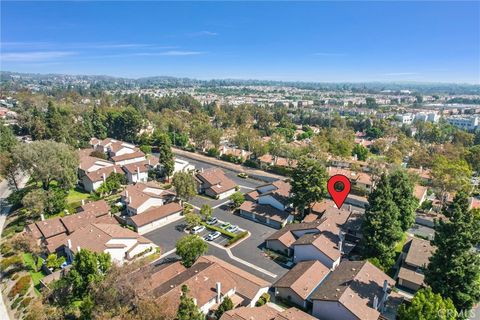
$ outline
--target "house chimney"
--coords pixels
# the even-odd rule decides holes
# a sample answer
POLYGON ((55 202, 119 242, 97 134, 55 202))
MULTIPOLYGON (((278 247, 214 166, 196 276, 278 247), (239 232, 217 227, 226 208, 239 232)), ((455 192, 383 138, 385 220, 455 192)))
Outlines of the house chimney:
POLYGON ((71 249, 72 245, 71 239, 68 239, 67 241, 67 245, 69 249, 71 249))
POLYGON ((204 168, 202 166, 201 170, 202 174, 204 172, 204 168))
POLYGON ((128 201, 128 203, 131 203, 132 202, 132 198, 133 197, 129 196, 128 201))
POLYGON ((383 287, 383 292, 386 293, 388 288, 388 281, 386 280, 384 280, 383 287))
POLYGON ((41 217, 41 221, 44 221, 45 219, 44 214, 41 214, 40 217, 41 217))
POLYGON ((216 293, 217 293, 216 298, 216 302, 218 305, 221 301, 221 282, 216 282, 216 293))
POLYGON ((116 173, 117 173, 115 165, 113 168, 113 172, 116 173))
POLYGON ((376 311, 378 308, 378 298, 375 294, 373 303, 373 307, 376 311))
POLYGON ((343 242, 341 239, 338 243, 338 248, 340 252, 341 254, 342 252, 343 242))
POLYGON ((151 163, 150 159, 148 159, 148 160, 148 164, 150 167, 151 163))
POLYGON ((103 172, 102 176, 104 183, 106 180, 106 174, 104 173, 103 172))
POLYGON ((81 250, 81 247, 79 246, 77 246, 77 252, 78 254, 81 250))

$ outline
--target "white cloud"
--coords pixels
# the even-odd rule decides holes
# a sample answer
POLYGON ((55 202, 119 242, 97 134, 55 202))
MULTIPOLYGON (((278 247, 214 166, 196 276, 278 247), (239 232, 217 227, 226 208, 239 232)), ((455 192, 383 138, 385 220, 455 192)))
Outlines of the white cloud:
POLYGON ((33 62, 49 60, 61 58, 77 54, 77 52, 69 51, 38 51, 36 52, 12 52, 2 53, 0 56, 1 60, 5 61, 18 62, 28 62, 32 61, 33 62))
POLYGON ((216 36, 220 35, 216 32, 214 32, 203 30, 205 31, 201 31, 188 34, 191 36, 216 36))

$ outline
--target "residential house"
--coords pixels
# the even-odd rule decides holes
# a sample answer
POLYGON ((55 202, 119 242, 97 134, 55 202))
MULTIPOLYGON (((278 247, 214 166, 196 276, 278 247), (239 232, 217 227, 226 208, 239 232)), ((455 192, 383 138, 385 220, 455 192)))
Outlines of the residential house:
POLYGON ((285 310, 281 309, 281 311, 277 308, 275 308, 269 305, 263 305, 263 306, 251 308, 245 307, 241 307, 230 310, 225 312, 219 320, 317 320, 316 318, 294 307, 289 308, 285 310))
POLYGON ((133 152, 131 153, 127 153, 111 157, 111 160, 117 165, 123 166, 126 165, 139 162, 142 162, 146 160, 146 156, 143 152, 138 150, 138 151, 133 152))
POLYGON ((138 287, 147 295, 156 298, 158 302, 165 306, 164 310, 174 318, 180 302, 181 289, 184 284, 190 289, 189 294, 194 300, 198 308, 205 314, 219 306, 225 297, 229 297, 236 306, 253 307, 262 294, 267 293, 270 283, 253 275, 214 256, 201 256, 193 266, 187 269, 179 261, 147 266, 132 274, 132 279, 138 283, 138 287))
POLYGON ((134 215, 127 218, 127 224, 133 226, 137 232, 141 235, 154 230, 182 218, 183 208, 179 203, 175 202, 171 202, 157 207, 153 207, 147 210, 140 214, 134 215))
POLYGON ((175 192, 169 190, 165 190, 156 183, 152 182, 143 183, 142 181, 133 185, 128 186, 121 192, 121 200, 126 207, 127 215, 130 216, 140 214, 153 207, 158 207, 163 205, 168 202, 172 201, 176 196, 175 192))
POLYGON ((382 271, 367 261, 343 261, 333 272, 332 271, 317 289, 312 294, 310 298, 313 302, 312 315, 323 320, 335 320, 339 319, 346 320, 350 319, 355 320, 368 320, 379 319, 384 311, 390 295, 395 296, 391 289, 396 282, 388 276, 382 271))
POLYGON ((222 170, 217 168, 213 168, 209 169, 203 170, 195 175, 198 185, 198 189, 199 193, 204 193, 209 196, 218 199, 223 199, 227 198, 231 195, 236 192, 236 188, 237 186, 235 182, 228 178, 222 170))
POLYGON ((300 262, 272 285, 275 291, 275 296, 277 299, 281 299, 289 304, 294 304, 304 309, 309 309, 311 306, 310 296, 313 292, 324 280, 330 272, 330 269, 318 261, 312 260, 310 261, 306 261, 300 262))
POLYGON ((148 159, 143 161, 126 164, 122 167, 126 175, 129 184, 140 182, 147 182, 149 177, 149 172, 158 166, 158 158, 154 157, 149 157, 148 159))
POLYGON ((72 234, 62 240, 62 245, 69 260, 73 261, 74 254, 83 249, 99 253, 109 253, 113 262, 121 265, 126 262, 132 261, 138 257, 145 256, 155 253, 158 247, 149 240, 132 231, 117 224, 93 223, 78 229, 72 234))
POLYGON ((80 155, 80 161, 78 169, 78 174, 79 182, 83 189, 88 192, 92 192, 98 189, 101 185, 111 173, 123 173, 122 169, 118 166, 111 162, 103 159, 93 157, 86 154, 90 150, 86 150, 87 152, 82 152, 83 150, 79 153, 80 155))
POLYGON ((105 153, 108 157, 112 158, 113 157, 131 153, 138 151, 138 149, 135 145, 125 142, 111 138, 107 138, 103 140, 99 140, 95 138, 91 138, 90 144, 94 150, 99 151, 105 153))
POLYGON ((262 167, 267 168, 271 166, 286 167, 294 168, 298 165, 298 161, 294 159, 289 159, 282 157, 277 156, 273 156, 269 154, 266 154, 258 158, 259 162, 262 167))
POLYGON ((57 217, 45 220, 42 214, 41 221, 37 221, 26 226, 26 231, 31 233, 36 240, 41 244, 45 246, 48 252, 51 253, 58 251, 61 246, 61 242, 68 236, 72 234, 78 229, 92 223, 102 223, 117 224, 117 222, 110 214, 110 209, 108 205, 103 199, 99 201, 84 204, 80 207, 78 213, 61 217, 57 217))
POLYGON ((403 249, 407 251, 402 253, 402 263, 398 275, 398 285, 407 288, 411 290, 416 291, 425 286, 423 270, 428 266, 430 258, 434 251, 434 247, 430 245, 430 241, 417 238, 412 238, 405 245, 403 249))
POLYGON ((239 212, 242 217, 256 221, 277 228, 281 228, 293 220, 292 208, 289 202, 290 192, 291 187, 290 183, 278 180, 270 184, 257 187, 257 189, 246 194, 246 201, 239 207, 239 212))
POLYGON ((220 156, 224 155, 233 156, 244 161, 248 159, 252 153, 242 149, 234 148, 230 147, 223 145, 225 146, 220 147, 220 156))
POLYGON ((326 219, 319 219, 311 222, 297 223, 288 224, 283 228, 276 232, 271 235, 265 240, 266 248, 283 254, 289 256, 293 255, 293 249, 292 245, 297 239, 306 234, 317 234, 320 232, 319 227, 324 221, 326 219))
POLYGON ((330 177, 338 174, 346 176, 350 180, 352 189, 359 191, 369 193, 371 192, 374 186, 373 180, 369 174, 364 172, 356 172, 348 169, 340 168, 328 167, 328 173, 330 177))

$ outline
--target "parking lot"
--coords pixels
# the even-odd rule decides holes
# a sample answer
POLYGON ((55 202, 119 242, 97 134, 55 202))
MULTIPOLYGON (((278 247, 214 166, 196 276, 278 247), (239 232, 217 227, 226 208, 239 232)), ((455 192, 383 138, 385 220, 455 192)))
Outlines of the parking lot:
MULTIPOLYGON (((287 272, 288 268, 273 261, 262 251, 264 244, 264 239, 278 230, 244 218, 232 213, 229 207, 229 199, 222 199, 218 200, 202 195, 197 195, 188 202, 194 206, 197 212, 204 204, 210 205, 213 209, 213 216, 222 221, 228 222, 239 227, 238 233, 244 230, 249 232, 250 236, 239 243, 229 250, 234 259, 229 254, 225 245, 229 239, 222 235, 211 241, 207 241, 209 248, 208 254, 214 255, 242 269, 250 272, 270 282, 273 282, 287 272), (254 266, 247 265, 238 260, 243 261, 254 266), (268 274, 260 270, 268 270, 268 274)), ((177 240, 186 235, 184 230, 186 226, 185 219, 181 219, 143 235, 161 247, 163 253, 174 250, 177 240)), ((221 168, 227 176, 240 186, 240 192, 244 193, 248 192, 265 183, 260 181, 249 178, 245 179, 238 177, 236 172, 221 168)), ((202 168, 207 169, 215 166, 203 162, 185 158, 177 157, 188 161, 198 169, 202 168)), ((207 229, 198 234, 202 237, 208 235, 211 231, 207 229)), ((215 225, 220 227, 220 222, 215 225)))
MULTIPOLYGON (((222 234, 221 233, 219 237, 212 240, 208 240, 207 237, 210 233, 214 233, 215 231, 205 228, 206 229, 197 234, 199 236, 203 239, 208 242, 212 242, 218 245, 225 246, 228 242, 230 239, 229 237, 222 234)), ((212 225, 216 227, 221 227, 221 225, 226 222, 224 221, 220 220, 218 220, 218 222, 212 225)), ((245 230, 239 227, 236 231, 230 232, 236 235, 244 231, 246 231, 245 230)), ((234 225, 226 221, 228 224, 233 226, 234 225)))

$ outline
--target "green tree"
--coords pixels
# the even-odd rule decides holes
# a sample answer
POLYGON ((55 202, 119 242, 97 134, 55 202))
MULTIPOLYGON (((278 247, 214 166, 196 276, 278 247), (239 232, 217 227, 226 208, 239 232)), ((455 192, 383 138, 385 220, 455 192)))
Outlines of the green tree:
POLYGON ((96 191, 96 193, 100 195, 101 196, 105 196, 117 191, 121 188, 121 186, 126 184, 127 183, 125 174, 120 173, 116 173, 114 172, 109 175, 96 191))
POLYGON ((325 168, 317 161, 303 156, 298 162, 297 167, 293 170, 291 186, 291 191, 292 195, 291 200, 294 206, 299 209, 302 214, 307 205, 310 209, 314 202, 322 200, 325 196, 327 191, 326 186, 328 177, 325 168))
POLYGON ((470 184, 470 180, 472 173, 467 163, 463 160, 449 160, 444 156, 441 155, 436 157, 435 161, 433 162, 432 175, 434 186, 440 190, 442 194, 442 200, 444 197, 446 192, 452 192, 461 190, 467 188, 470 184))
POLYGON ((6 126, 3 121, 0 120, 0 153, 6 152, 10 152, 15 145, 17 144, 17 140, 10 127, 11 126, 6 126))
POLYGON ((208 246, 206 242, 196 235, 186 235, 177 241, 176 246, 176 253, 181 257, 183 265, 188 268, 192 266, 199 257, 208 252, 208 246))
POLYGON ((223 314, 227 311, 231 310, 235 307, 234 306, 232 301, 228 296, 224 298, 224 299, 215 312, 216 319, 220 319, 223 314))
POLYGON ((205 219, 203 220, 207 220, 212 217, 213 211, 213 210, 211 206, 207 204, 205 204, 201 207, 200 211, 200 215, 205 219))
POLYGON ((185 213, 184 217, 187 224, 187 228, 189 228, 189 229, 194 227, 200 225, 200 224, 202 220, 200 216, 192 210, 192 211, 185 213))
POLYGON ((177 320, 204 320, 205 318, 204 314, 200 311, 195 302, 188 294, 189 292, 187 285, 182 285, 181 289, 182 293, 180 297, 180 302, 177 313, 177 320))
POLYGON ((158 148, 159 156, 159 163, 162 167, 164 173, 167 179, 172 175, 175 167, 174 155, 171 149, 171 143, 167 134, 161 134, 156 136, 155 142, 158 148))
POLYGON ((399 210, 400 216, 399 216, 403 232, 411 227, 415 220, 415 211, 418 206, 418 201, 413 194, 414 186, 407 173, 403 170, 397 170, 389 175, 389 182, 391 187, 393 200, 397 206, 399 210))
POLYGON ((77 183, 77 170, 79 162, 77 153, 72 148, 65 144, 52 141, 35 141, 29 144, 20 144, 14 148, 12 156, 14 161, 18 162, 22 170, 30 173, 34 181, 41 181, 44 190, 49 190, 51 181, 56 181, 61 188, 68 189, 72 188, 77 183))
POLYGON ((401 223, 399 218, 400 214, 399 210, 394 201, 388 177, 384 173, 380 179, 379 183, 369 197, 369 204, 364 215, 364 219, 362 227, 364 252, 366 257, 377 258, 383 267, 386 269, 392 265, 395 254, 395 245, 402 237, 401 223))
POLYGON ((65 258, 63 257, 57 257, 57 254, 55 253, 51 253, 53 254, 48 255, 46 261, 46 266, 49 268, 55 269, 59 269, 61 265, 65 262, 65 258))
POLYGON ((436 249, 425 272, 425 280, 431 286, 433 291, 452 300, 457 310, 469 310, 480 298, 480 255, 473 249, 480 241, 480 211, 468 211, 469 201, 468 195, 464 192, 459 192, 454 199, 452 203, 444 212, 449 220, 440 220, 435 226, 435 236, 432 242, 436 249))
POLYGON ((368 152, 369 152, 367 148, 366 149, 363 145, 357 144, 353 147, 352 154, 354 156, 356 155, 358 160, 362 161, 366 161, 367 160, 368 152))
POLYGON ((76 253, 70 270, 65 277, 64 277, 55 284, 55 288, 52 294, 57 301, 61 301, 61 304, 67 305, 71 305, 76 301, 81 300, 90 295, 94 287, 102 281, 111 267, 111 259, 109 253, 96 253, 82 248, 79 252, 76 253))
POLYGON ((480 173, 480 145, 477 145, 470 148, 469 149, 466 156, 466 159, 470 166, 472 170, 477 171, 475 172, 480 173))
POLYGON ((177 172, 173 177, 172 183, 174 187, 178 197, 184 201, 187 201, 194 197, 197 193, 196 183, 194 178, 192 174, 185 172, 177 172))
POLYGON ((230 196, 230 200, 232 201, 234 208, 237 208, 241 206, 245 200, 245 199, 244 195, 240 192, 236 192, 230 196))
POLYGON ((6 179, 10 187, 13 187, 17 191, 19 190, 20 174, 20 167, 19 163, 13 160, 11 154, 6 152, 4 153, 0 153, 0 176, 6 179))
POLYGON ((458 314, 450 298, 443 299, 441 295, 433 293, 429 287, 425 289, 422 289, 417 292, 409 305, 403 304, 399 307, 398 316, 400 320, 428 320, 432 319, 445 320, 456 320, 458 314))

